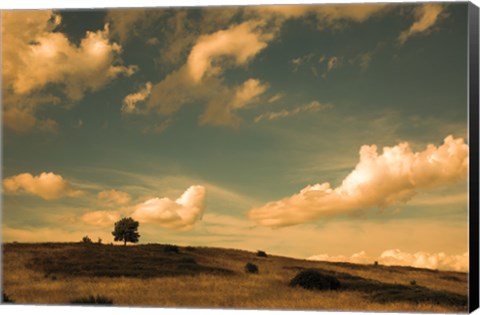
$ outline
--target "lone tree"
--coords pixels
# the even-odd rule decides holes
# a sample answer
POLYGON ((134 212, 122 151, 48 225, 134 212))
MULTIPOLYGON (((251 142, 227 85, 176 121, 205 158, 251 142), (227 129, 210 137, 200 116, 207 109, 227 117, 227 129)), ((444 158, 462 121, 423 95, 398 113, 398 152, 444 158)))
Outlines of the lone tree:
POLYGON ((135 221, 130 217, 126 218, 123 218, 114 224, 114 230, 112 233, 115 241, 124 241, 124 245, 125 247, 127 242, 135 243, 139 241, 140 233, 139 235, 138 231, 139 222, 135 221))

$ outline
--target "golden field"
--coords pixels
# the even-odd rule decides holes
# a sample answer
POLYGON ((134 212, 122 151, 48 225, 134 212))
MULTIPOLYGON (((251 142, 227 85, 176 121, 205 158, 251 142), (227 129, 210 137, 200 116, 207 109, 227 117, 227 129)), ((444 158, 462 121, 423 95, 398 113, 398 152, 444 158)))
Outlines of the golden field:
POLYGON ((201 307, 214 308, 318 310, 436 312, 467 312, 468 278, 466 273, 420 269, 408 267, 321 262, 268 255, 262 258, 254 252, 230 249, 152 244, 130 246, 72 243, 3 243, 3 291, 13 303, 30 304, 70 304, 76 300, 91 296, 105 298, 117 306, 201 307), (308 290, 298 286, 292 287, 288 284, 299 272, 312 269, 337 278, 341 285, 340 289, 324 291, 308 290), (258 274, 247 273, 244 266, 249 262, 258 266, 258 274))

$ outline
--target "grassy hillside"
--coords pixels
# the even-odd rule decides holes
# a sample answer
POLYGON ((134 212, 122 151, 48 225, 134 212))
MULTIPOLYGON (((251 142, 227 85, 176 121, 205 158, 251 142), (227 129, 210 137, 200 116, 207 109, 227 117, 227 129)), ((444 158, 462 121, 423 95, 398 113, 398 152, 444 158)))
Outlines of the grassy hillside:
POLYGON ((3 245, 3 289, 8 298, 16 303, 29 304, 64 304, 97 302, 118 305, 181 307, 204 307, 274 309, 291 309, 399 311, 444 312, 467 312, 467 273, 450 272, 406 267, 364 265, 308 261, 276 256, 258 257, 257 253, 231 249, 196 247, 179 247, 171 245, 150 244, 124 247, 108 245, 72 243, 55 243, 33 244, 8 243, 3 245), (301 270, 314 269, 322 274, 339 279, 340 289, 332 291, 314 291, 288 285, 301 270), (248 263, 258 266, 258 273, 247 273, 244 266, 248 263))

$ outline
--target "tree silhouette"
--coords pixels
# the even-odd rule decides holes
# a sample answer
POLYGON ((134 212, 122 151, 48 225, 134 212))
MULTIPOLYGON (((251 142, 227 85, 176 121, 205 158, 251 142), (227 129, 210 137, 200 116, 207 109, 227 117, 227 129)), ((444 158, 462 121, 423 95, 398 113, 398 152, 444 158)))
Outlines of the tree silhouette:
POLYGON ((138 232, 139 222, 134 220, 130 217, 126 218, 123 218, 114 224, 114 230, 112 233, 115 241, 123 241, 125 247, 127 242, 135 243, 139 241, 140 234, 138 232))

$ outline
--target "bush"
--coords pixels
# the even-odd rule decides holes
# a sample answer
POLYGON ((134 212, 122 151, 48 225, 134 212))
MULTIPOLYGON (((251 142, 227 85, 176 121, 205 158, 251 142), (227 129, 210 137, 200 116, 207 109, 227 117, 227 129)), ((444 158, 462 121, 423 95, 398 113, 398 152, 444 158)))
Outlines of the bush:
POLYGON ((418 285, 417 284, 415 280, 411 280, 410 283, 410 285, 414 286, 418 285))
POLYGON ((245 272, 247 273, 258 274, 258 269, 257 265, 256 265, 252 263, 248 262, 245 266, 245 272))
POLYGON ((92 240, 87 236, 89 235, 87 235, 83 237, 82 240, 83 243, 88 244, 92 243, 92 240))
POLYGON ((336 277, 328 275, 323 274, 315 270, 305 270, 298 273, 290 282, 290 286, 294 287, 296 286, 300 286, 306 289, 311 290, 338 290, 341 286, 339 281, 336 277))
POLYGON ((164 251, 166 252, 170 252, 179 253, 179 249, 177 245, 172 245, 168 244, 164 246, 164 251))
POLYGON ((375 261, 374 264, 375 268, 376 267, 379 265, 378 261, 375 261))
POLYGON ((259 257, 267 257, 267 255, 265 251, 259 250, 258 250, 256 255, 259 257))
POLYGON ((4 291, 2 295, 3 295, 2 303, 14 303, 14 300, 10 299, 6 293, 4 291))
POLYGON ((97 295, 97 296, 90 295, 90 296, 72 300, 71 303, 72 304, 95 304, 112 305, 113 303, 112 299, 108 298, 104 296, 97 295))
POLYGON ((103 239, 99 238, 98 237, 97 244, 102 244, 102 240, 103 239))
POLYGON ((196 248, 191 246, 187 246, 185 249, 188 251, 195 251, 196 249, 196 248))

